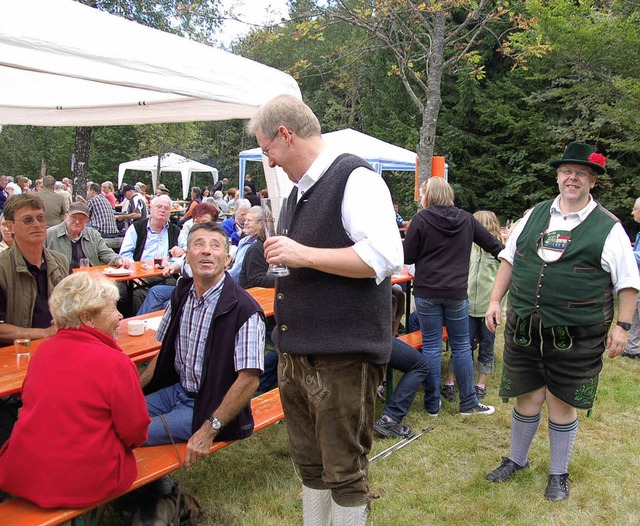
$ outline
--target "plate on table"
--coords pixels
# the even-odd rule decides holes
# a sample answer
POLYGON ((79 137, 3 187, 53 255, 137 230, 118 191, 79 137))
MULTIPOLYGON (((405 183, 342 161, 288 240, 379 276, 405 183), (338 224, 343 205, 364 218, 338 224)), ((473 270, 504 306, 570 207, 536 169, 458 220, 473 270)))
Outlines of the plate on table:
POLYGON ((108 276, 124 276, 132 274, 133 271, 129 269, 121 268, 107 268, 105 269, 104 269, 103 273, 108 276))

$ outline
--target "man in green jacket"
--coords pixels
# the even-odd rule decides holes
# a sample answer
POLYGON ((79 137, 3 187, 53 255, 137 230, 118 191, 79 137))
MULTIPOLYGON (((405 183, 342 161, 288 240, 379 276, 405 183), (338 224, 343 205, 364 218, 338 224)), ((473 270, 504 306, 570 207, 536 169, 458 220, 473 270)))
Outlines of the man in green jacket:
POLYGON ((97 230, 87 227, 89 219, 89 210, 87 204, 76 202, 70 205, 67 217, 63 223, 49 228, 47 234, 46 247, 64 254, 69 261, 71 269, 80 267, 80 260, 84 258, 88 259, 91 266, 108 265, 121 266, 127 269, 131 263, 128 259, 120 256, 107 246, 105 241, 97 230))
POLYGON ((0 343, 12 343, 18 330, 26 329, 32 339, 47 337, 55 333, 48 302, 49 297, 54 288, 69 272, 69 262, 63 254, 44 248, 46 236, 46 219, 43 202, 34 194, 21 194, 8 198, 4 207, 4 218, 14 240, 12 247, 0 253, 0 343))
POLYGON ((499 256, 501 260, 485 321, 488 328, 494 332, 501 319, 501 298, 509 291, 505 335, 504 364, 500 393, 504 397, 517 397, 512 416, 510 453, 486 478, 494 482, 503 482, 528 465, 529 448, 540 424, 542 404, 547 403, 550 447, 550 464, 546 498, 552 501, 564 500, 569 497, 568 468, 578 428, 577 409, 591 409, 594 402, 605 348, 609 348, 609 357, 614 358, 624 352, 640 281, 628 238, 619 221, 591 197, 590 192, 596 182, 596 176, 606 173, 604 156, 596 153, 586 144, 570 143, 560 159, 549 162, 557 171, 557 181, 560 193, 554 200, 537 204, 517 225, 499 256), (614 313, 613 291, 619 298, 618 319, 609 333, 614 313))

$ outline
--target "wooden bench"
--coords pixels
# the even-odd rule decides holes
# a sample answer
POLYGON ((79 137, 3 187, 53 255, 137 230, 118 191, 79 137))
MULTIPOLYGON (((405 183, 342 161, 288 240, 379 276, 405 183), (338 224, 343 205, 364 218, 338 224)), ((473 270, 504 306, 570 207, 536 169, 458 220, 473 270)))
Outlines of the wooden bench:
MULTIPOLYGON (((90 508, 74 509, 44 509, 19 497, 0 504, 0 524, 4 526, 43 526, 56 525, 90 513, 94 508, 107 503, 119 495, 90 508)), ((180 465, 174 445, 167 445, 135 448, 134 453, 137 463, 138 474, 136 480, 124 494, 141 487, 178 469, 180 465)), ((279 389, 275 389, 251 400, 251 406, 255 425, 254 432, 261 430, 283 419, 284 415, 280 399, 279 389)), ((211 454, 232 444, 236 441, 214 442, 211 448, 211 454)), ((186 453, 186 443, 177 444, 183 459, 186 453)))

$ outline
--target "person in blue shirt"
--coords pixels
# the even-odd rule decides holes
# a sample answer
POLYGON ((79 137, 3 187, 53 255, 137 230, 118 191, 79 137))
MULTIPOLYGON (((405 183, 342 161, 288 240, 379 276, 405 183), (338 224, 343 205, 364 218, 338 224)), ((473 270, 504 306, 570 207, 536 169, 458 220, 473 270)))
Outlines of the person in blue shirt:
POLYGON ((235 205, 235 214, 231 217, 223 221, 220 225, 222 229, 226 232, 230 239, 231 243, 235 246, 237 246, 241 238, 244 234, 243 229, 245 217, 247 212, 252 206, 248 200, 244 199, 237 199, 235 205))

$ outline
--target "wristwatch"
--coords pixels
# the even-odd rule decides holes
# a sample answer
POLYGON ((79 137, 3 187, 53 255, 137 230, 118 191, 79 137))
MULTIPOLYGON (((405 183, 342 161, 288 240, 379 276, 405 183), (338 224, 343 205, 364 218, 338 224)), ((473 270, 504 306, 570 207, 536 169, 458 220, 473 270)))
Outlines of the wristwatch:
POLYGON ((207 419, 211 424, 212 428, 217 431, 219 431, 223 426, 222 422, 217 418, 213 417, 211 417, 207 419))
POLYGON ((631 323, 625 322, 617 321, 616 325, 622 328, 627 331, 629 331, 631 328, 631 323))

